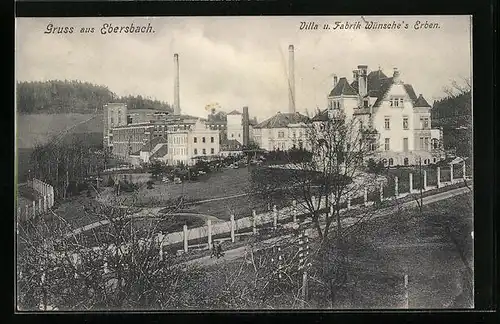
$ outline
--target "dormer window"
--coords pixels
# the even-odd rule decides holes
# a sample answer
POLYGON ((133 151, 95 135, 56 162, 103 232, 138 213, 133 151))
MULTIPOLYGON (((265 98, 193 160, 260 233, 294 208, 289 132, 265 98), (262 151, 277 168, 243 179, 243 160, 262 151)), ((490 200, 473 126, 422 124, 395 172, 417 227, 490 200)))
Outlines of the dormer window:
POLYGON ((370 107, 369 106, 369 100, 368 99, 364 99, 363 103, 363 107, 366 108, 370 107))

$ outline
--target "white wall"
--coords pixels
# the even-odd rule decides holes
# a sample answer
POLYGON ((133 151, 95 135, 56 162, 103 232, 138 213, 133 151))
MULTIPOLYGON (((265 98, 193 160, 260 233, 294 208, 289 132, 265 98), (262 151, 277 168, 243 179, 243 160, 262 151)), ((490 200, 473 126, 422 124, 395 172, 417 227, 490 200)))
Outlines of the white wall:
POLYGON ((385 150, 385 138, 390 138, 390 151, 397 152, 404 152, 403 147, 403 138, 408 138, 408 150, 410 151, 414 150, 414 122, 413 105, 402 84, 395 84, 390 89, 378 108, 374 108, 374 114, 373 123, 374 127, 380 134, 380 150, 385 150), (404 106, 391 107, 389 101, 392 96, 400 96, 404 97, 404 106), (403 129, 403 117, 408 117, 408 130, 403 129), (385 129, 385 118, 388 117, 390 121, 390 129, 385 129))
POLYGON ((241 115, 235 114, 237 115, 227 115, 227 138, 237 140, 241 145, 243 142, 243 132, 242 119, 242 115, 241 115))

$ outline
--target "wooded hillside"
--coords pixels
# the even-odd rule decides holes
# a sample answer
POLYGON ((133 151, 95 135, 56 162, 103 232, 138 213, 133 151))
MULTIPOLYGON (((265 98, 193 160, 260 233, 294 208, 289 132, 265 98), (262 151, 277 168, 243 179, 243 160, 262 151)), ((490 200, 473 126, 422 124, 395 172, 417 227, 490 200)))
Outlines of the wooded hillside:
POLYGON ((133 109, 152 108, 173 111, 172 107, 167 103, 138 96, 133 96, 119 97, 105 86, 73 80, 48 80, 50 81, 20 82, 17 83, 17 111, 21 114, 50 114, 73 113, 87 114, 102 110, 103 105, 112 102, 122 102, 127 104, 129 108, 133 109))

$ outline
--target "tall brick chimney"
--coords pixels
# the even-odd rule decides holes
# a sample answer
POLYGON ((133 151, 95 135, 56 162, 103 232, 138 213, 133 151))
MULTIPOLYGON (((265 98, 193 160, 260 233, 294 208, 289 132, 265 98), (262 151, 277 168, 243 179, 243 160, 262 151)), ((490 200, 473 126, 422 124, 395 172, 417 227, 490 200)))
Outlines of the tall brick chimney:
POLYGON ((367 65, 358 65, 358 92, 361 97, 364 97, 367 93, 367 69, 368 69, 367 65))
POLYGON ((398 69, 399 68, 394 68, 393 77, 393 82, 394 84, 398 84, 401 83, 400 77, 400 73, 398 69))
POLYGON ((174 115, 179 115, 181 114, 180 107, 179 84, 179 60, 178 55, 176 52, 174 55, 174 73, 175 71, 174 80, 174 115))
POLYGON ((244 107, 243 108, 242 122, 243 130, 243 146, 248 146, 249 142, 249 118, 248 107, 246 106, 244 107))
POLYGON ((295 93, 295 87, 294 66, 294 47, 293 45, 289 45, 289 78, 288 82, 289 90, 289 112, 291 113, 295 113, 296 98, 295 93))

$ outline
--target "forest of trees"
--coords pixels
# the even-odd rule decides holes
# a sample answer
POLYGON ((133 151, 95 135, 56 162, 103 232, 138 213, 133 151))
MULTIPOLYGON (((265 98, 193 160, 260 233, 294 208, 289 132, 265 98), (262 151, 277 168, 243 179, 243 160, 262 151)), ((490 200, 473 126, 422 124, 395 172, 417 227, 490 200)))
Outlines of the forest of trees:
POLYGON ((103 105, 110 102, 122 102, 127 104, 129 108, 133 109, 152 108, 173 111, 172 107, 167 103, 139 96, 131 96, 119 97, 105 86, 73 80, 49 80, 51 81, 17 82, 17 109, 20 114, 33 114, 44 113, 48 114, 67 113, 93 113, 102 109, 103 105))

